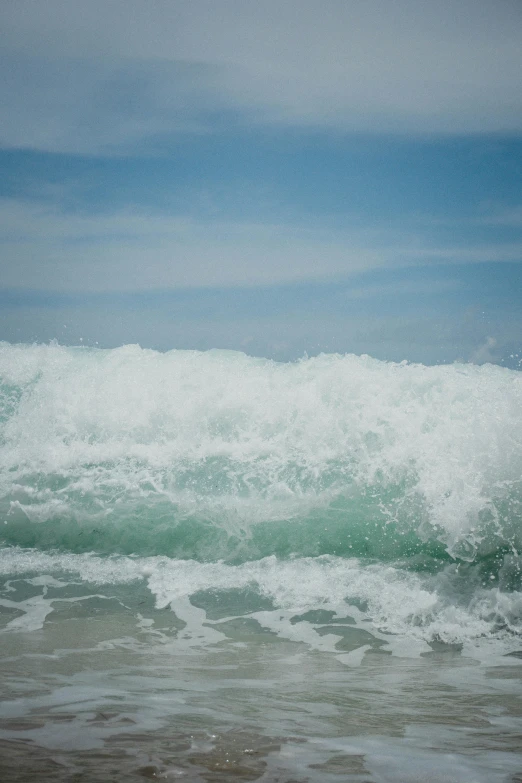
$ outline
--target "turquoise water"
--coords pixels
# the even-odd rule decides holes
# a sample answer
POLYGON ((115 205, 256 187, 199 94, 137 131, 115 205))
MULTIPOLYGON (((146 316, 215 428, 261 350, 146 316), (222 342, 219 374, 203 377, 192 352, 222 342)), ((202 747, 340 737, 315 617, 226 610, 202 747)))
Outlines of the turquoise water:
POLYGON ((113 350, 0 344, 0 642, 4 701, 0 708, 0 768, 4 779, 95 780, 159 777, 195 780, 514 781, 522 770, 520 743, 522 632, 522 374, 490 365, 425 366, 381 362, 366 356, 323 355, 293 363, 277 363, 227 351, 158 353, 130 345, 113 350))

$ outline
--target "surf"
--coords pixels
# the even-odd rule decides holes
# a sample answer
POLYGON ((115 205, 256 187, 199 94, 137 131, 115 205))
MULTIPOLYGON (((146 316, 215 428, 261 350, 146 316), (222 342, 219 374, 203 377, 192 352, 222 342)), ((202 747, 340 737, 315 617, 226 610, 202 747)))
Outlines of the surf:
POLYGON ((522 374, 495 366, 394 364, 352 355, 322 355, 292 363, 279 363, 229 351, 173 351, 161 353, 132 346, 111 350, 44 345, 4 345, 0 346, 0 505, 3 543, 47 549, 188 557, 204 560, 220 557, 234 562, 272 555, 363 555, 386 560, 420 556, 468 561, 519 553, 522 504, 522 374))
POLYGON ((133 345, 109 350, 51 345, 14 345, 0 344, 0 630, 4 703, 0 715, 0 732, 14 777, 23 769, 49 779, 85 768, 93 779, 112 779, 116 769, 143 776, 233 774, 241 778, 324 780, 326 774, 381 779, 381 767, 403 781, 418 762, 453 779, 499 780, 520 768, 517 678, 522 654, 521 508, 522 444, 522 374, 495 366, 396 364, 361 356, 329 354, 284 364, 229 351, 151 351, 133 345), (484 753, 484 736, 493 748, 484 753))

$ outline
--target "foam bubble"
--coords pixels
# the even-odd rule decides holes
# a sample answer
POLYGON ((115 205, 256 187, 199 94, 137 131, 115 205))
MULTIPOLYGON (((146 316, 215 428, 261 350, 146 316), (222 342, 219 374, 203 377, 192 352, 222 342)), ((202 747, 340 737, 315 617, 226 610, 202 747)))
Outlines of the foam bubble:
MULTIPOLYGON (((426 541, 441 542, 451 556, 468 561, 501 549, 519 552, 522 503, 522 374, 489 365, 424 366, 381 362, 367 357, 325 355, 284 365, 227 351, 172 351, 164 354, 129 345, 115 350, 1 344, 0 348, 1 408, 0 505, 7 523, 2 531, 9 543, 80 550, 177 552, 206 557, 213 551, 225 552, 230 540, 248 542, 263 523, 293 524, 308 517, 316 527, 325 551, 335 552, 349 532, 362 525, 367 539, 383 538, 386 523, 426 541), (328 539, 328 521, 335 529, 328 539)), ((294 537, 294 551, 311 552, 308 539, 300 548, 294 537)))
MULTIPOLYGON (((36 581, 46 590, 53 575, 60 576, 60 583, 77 580, 94 585, 120 585, 140 581, 145 582, 159 610, 168 607, 193 630, 197 625, 202 638, 218 640, 219 629, 212 631, 190 599, 205 591, 214 594, 222 592, 253 590, 272 604, 274 611, 244 609, 253 619, 284 638, 305 643, 314 648, 333 652, 338 641, 332 637, 317 635, 317 623, 330 628, 331 620, 308 622, 304 616, 296 627, 293 619, 315 609, 330 612, 333 618, 349 618, 355 627, 372 632, 374 638, 385 642, 396 655, 416 656, 427 650, 424 643, 436 640, 452 644, 483 639, 504 640, 509 649, 517 649, 516 636, 522 634, 522 592, 503 593, 497 589, 474 591, 470 596, 448 591, 447 578, 410 573, 393 566, 326 556, 281 561, 273 557, 234 566, 223 563, 203 563, 159 557, 143 558, 101 558, 93 555, 51 554, 12 549, 0 550, 0 576, 40 574, 36 581)), ((46 618, 50 603, 32 600, 15 604, 27 616, 18 626, 31 622, 30 617, 46 618)))

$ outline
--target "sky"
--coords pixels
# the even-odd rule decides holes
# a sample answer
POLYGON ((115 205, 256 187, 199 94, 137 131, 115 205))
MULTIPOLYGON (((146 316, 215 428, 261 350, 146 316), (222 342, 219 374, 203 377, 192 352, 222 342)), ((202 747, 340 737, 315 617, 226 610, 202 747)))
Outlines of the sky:
POLYGON ((208 0, 5 0, 0 10, 0 340, 110 346, 134 343, 161 350, 227 348, 285 361, 325 351, 367 353, 384 360, 436 363, 457 361, 494 362, 520 369, 522 349, 522 4, 517 0, 208 0))

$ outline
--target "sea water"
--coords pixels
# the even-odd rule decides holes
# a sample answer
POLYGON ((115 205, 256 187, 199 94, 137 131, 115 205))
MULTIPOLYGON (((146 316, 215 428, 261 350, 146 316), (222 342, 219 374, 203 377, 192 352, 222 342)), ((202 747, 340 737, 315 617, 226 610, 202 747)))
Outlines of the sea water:
POLYGON ((2 344, 0 348, 0 655, 1 662, 0 775, 1 781, 109 781, 155 779, 202 781, 417 783, 522 781, 522 373, 490 365, 428 366, 380 362, 367 356, 325 355, 284 364, 227 351, 160 353, 130 345, 114 350, 2 344))

